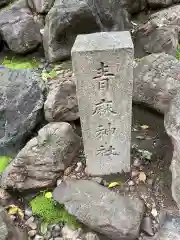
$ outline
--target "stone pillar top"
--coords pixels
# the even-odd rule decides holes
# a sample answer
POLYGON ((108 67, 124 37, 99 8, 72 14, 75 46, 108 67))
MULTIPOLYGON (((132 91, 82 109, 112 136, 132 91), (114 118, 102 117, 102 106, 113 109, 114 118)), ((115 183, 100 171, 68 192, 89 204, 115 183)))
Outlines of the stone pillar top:
POLYGON ((130 33, 131 32, 125 31, 121 32, 102 32, 98 33, 86 34, 78 35, 75 42, 73 47, 71 51, 73 55, 73 52, 84 52, 98 50, 96 51, 107 50, 111 50, 125 48, 123 49, 132 48, 130 49, 134 48, 130 33))

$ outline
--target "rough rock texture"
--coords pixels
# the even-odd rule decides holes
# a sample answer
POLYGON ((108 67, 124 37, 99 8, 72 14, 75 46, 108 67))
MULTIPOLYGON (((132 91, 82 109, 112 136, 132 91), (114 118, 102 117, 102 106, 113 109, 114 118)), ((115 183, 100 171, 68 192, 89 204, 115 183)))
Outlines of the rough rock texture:
POLYGON ((134 36, 135 52, 135 56, 136 58, 140 58, 152 53, 159 53, 164 52, 171 55, 175 56, 176 54, 177 49, 178 45, 178 30, 175 25, 174 27, 170 26, 166 27, 166 26, 161 27, 157 27, 153 22, 149 22, 143 25, 142 25, 135 31, 134 36))
POLYGON ((179 34, 180 32, 180 18, 179 14, 180 10, 180 4, 173 6, 163 10, 157 12, 151 15, 149 21, 153 23, 153 24, 159 26, 157 27, 168 26, 176 26, 178 29, 179 34))
POLYGON ((28 8, 21 8, 17 7, 13 6, 15 7, 9 8, 6 10, 0 11, 0 31, 4 40, 5 40, 8 45, 9 48, 16 53, 26 53, 31 51, 35 49, 42 41, 40 33, 40 29, 39 25, 34 22, 32 13, 31 12, 28 8))
POLYGON ((134 82, 133 97, 133 101, 137 102, 144 103, 158 111, 164 113, 168 106, 171 100, 177 91, 177 88, 180 87, 180 63, 175 57, 162 53, 160 54, 152 54, 143 58, 139 60, 134 70, 134 82))
POLYGON ((16 157, 10 164, 6 169, 2 176, 1 183, 4 188, 14 188, 20 190, 34 189, 51 186, 56 183, 57 178, 61 176, 63 170, 68 167, 71 162, 76 155, 80 145, 80 137, 75 134, 70 124, 63 122, 59 123, 50 123, 44 127, 38 132, 38 136, 30 140, 24 148, 20 151, 16 157))
POLYGON ((153 8, 164 8, 169 6, 173 4, 175 1, 171 0, 147 0, 148 7, 153 8))
POLYGON ((121 5, 120 1, 116 0, 111 2, 108 0, 104 0, 103 2, 99 0, 84 0, 80 1, 76 0, 56 0, 53 6, 46 17, 46 23, 44 32, 43 43, 46 57, 50 62, 54 62, 58 60, 62 60, 70 57, 70 52, 74 42, 77 35, 83 33, 87 33, 100 31, 120 30, 129 29, 130 25, 128 13, 121 5))
POLYGON ((129 13, 135 13, 139 12, 143 10, 147 7, 147 1, 145 0, 124 0, 126 1, 121 0, 122 4, 122 6, 123 6, 127 9, 129 13))
POLYGON ((178 205, 179 208, 180 206, 180 110, 179 112, 180 106, 180 89, 177 89, 177 93, 173 99, 166 114, 165 113, 165 118, 164 122, 165 124, 165 128, 169 136, 171 137, 174 148, 174 150, 171 164, 170 168, 172 173, 172 195, 174 199, 178 205))
POLYGON ((0 135, 0 155, 15 155, 17 151, 19 151, 23 144, 25 139, 31 132, 39 122, 42 119, 41 114, 41 110, 43 106, 44 100, 41 87, 40 89, 40 76, 30 71, 16 70, 8 69, 1 66, 0 71, 0 135))
POLYGON ((54 0, 28 0, 29 7, 34 11, 38 13, 46 13, 50 10, 54 3, 54 0))
POLYGON ((131 199, 127 197, 122 196, 113 192, 106 188, 101 186, 97 183, 92 181, 86 180, 78 180, 76 181, 67 181, 62 183, 55 189, 53 193, 54 199, 60 203, 65 204, 66 209, 72 214, 76 216, 80 221, 87 225, 91 228, 103 234, 108 236, 112 239, 123 240, 128 240, 135 239, 138 235, 141 221, 144 211, 144 207, 142 201, 138 199, 131 199))
POLYGON ((72 81, 65 81, 55 85, 49 93, 47 97, 47 99, 44 105, 45 116, 46 120, 50 122, 59 121, 71 121, 75 120, 79 118, 79 114, 77 101, 76 94, 76 87, 74 82, 72 81))

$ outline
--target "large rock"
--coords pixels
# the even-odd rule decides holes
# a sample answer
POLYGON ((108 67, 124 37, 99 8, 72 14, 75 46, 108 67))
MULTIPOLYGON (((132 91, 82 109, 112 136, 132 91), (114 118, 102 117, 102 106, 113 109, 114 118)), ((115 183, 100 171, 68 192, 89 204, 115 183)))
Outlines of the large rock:
POLYGON ((34 11, 38 13, 47 13, 51 8, 53 6, 54 0, 28 0, 29 7, 34 11))
POLYGON ((30 71, 20 70, 14 70, 5 68, 1 66, 0 71, 0 155, 15 155, 20 149, 24 144, 24 142, 29 135, 42 118, 41 115, 41 110, 43 106, 44 99, 40 85, 40 76, 30 71))
POLYGON ((121 2, 118 0, 113 1, 105 0, 103 2, 100 0, 81 0, 83 1, 75 0, 56 0, 53 6, 46 17, 46 22, 44 32, 43 42, 46 58, 51 62, 65 59, 70 57, 70 52, 76 37, 78 34, 95 32, 99 31, 122 30, 130 28, 130 24, 128 16, 128 12, 121 6, 121 2))
POLYGON ((180 18, 179 14, 180 10, 180 4, 173 6, 166 9, 164 9, 155 13, 151 15, 149 20, 152 21, 153 21, 153 23, 160 27, 162 26, 173 25, 180 26, 180 18))
POLYGON ((128 197, 122 196, 106 188, 101 186, 97 183, 92 181, 86 180, 77 180, 75 181, 67 181, 62 183, 54 190, 53 195, 55 200, 62 204, 64 204, 69 213, 75 216, 82 222, 87 225, 92 229, 110 237, 111 239, 124 240, 133 240, 137 238, 139 233, 139 229, 141 221, 144 211, 144 207, 142 201, 136 198, 132 199, 128 197))
POLYGON ((175 25, 174 27, 170 26, 166 26, 158 27, 155 23, 154 25, 152 21, 142 25, 134 32, 135 56, 136 58, 140 58, 152 53, 159 53, 164 52, 171 55, 176 56, 176 52, 178 47, 178 30, 175 25))
POLYGON ((66 81, 55 85, 49 93, 47 97, 47 99, 44 105, 45 117, 47 121, 52 122, 57 121, 55 122, 62 121, 71 121, 75 120, 79 118, 79 113, 76 95, 76 87, 74 82, 72 81, 66 81))
POLYGON ((180 87, 180 71, 179 73, 180 66, 180 62, 175 57, 162 53, 160 54, 152 54, 143 58, 138 61, 137 65, 134 69, 134 80, 133 97, 133 101, 136 102, 143 103, 156 110, 163 114, 169 105, 171 99, 173 98, 177 91, 177 88, 180 87))
POLYGON ((164 8, 169 6, 173 4, 175 1, 171 0, 147 0, 148 7, 153 8, 164 8))
POLYGON ((29 189, 35 189, 45 187, 53 186, 56 182, 57 178, 61 176, 63 171, 68 167, 79 149, 80 143, 80 137, 75 134, 70 124, 63 122, 59 123, 50 123, 44 127, 38 132, 38 136, 30 140, 24 148, 20 151, 16 157, 10 164, 6 169, 2 176, 1 185, 5 188, 12 188, 17 189, 21 191, 29 189))
POLYGON ((177 93, 171 102, 171 103, 167 112, 165 115, 165 121, 164 119, 165 127, 166 131, 171 138, 173 143, 174 149, 172 160, 170 168, 172 173, 172 195, 178 206, 180 209, 180 91, 180 87, 178 90, 177 88, 177 93))
POLYGON ((8 45, 8 46, 13 52, 18 53, 26 53, 31 51, 35 49, 42 41, 40 33, 40 26, 34 22, 32 13, 31 12, 28 8, 19 8, 18 6, 14 6, 11 8, 7 8, 6 10, 0 11, 0 31, 4 40, 8 45))

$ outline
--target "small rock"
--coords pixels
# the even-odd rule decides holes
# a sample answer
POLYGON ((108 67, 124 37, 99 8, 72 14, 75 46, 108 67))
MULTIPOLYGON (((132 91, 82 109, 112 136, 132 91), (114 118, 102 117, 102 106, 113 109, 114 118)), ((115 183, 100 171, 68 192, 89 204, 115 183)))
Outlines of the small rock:
POLYGON ((56 224, 53 229, 53 230, 57 231, 61 231, 61 226, 58 224, 56 224))
POLYGON ((128 183, 129 186, 134 186, 135 185, 134 181, 130 180, 128 183))
POLYGON ((37 229, 37 224, 38 223, 34 222, 34 217, 33 216, 29 218, 25 223, 25 225, 26 225, 32 229, 33 230, 37 229))
POLYGON ((10 219, 13 221, 15 221, 16 217, 15 215, 10 215, 10 219))
POLYGON ((9 200, 11 199, 11 195, 5 190, 6 189, 0 188, 0 203, 3 205, 7 205, 9 200))
POLYGON ((44 237, 40 235, 36 235, 34 239, 35 240, 44 240, 44 237))
POLYGON ((60 231, 57 231, 53 230, 52 232, 52 236, 55 237, 59 237, 60 235, 60 231))
POLYGON ((30 218, 33 214, 31 209, 30 208, 26 208, 28 209, 25 209, 25 215, 29 217, 30 218))
POLYGON ((82 168, 82 162, 77 162, 76 166, 77 164, 77 167, 75 169, 76 172, 80 172, 82 168))
POLYGON ((62 229, 62 233, 63 239, 73 239, 71 240, 76 239, 79 237, 81 236, 79 235, 83 232, 82 231, 81 229, 74 230, 68 226, 66 224, 62 229))
POLYGON ((142 222, 141 229, 141 230, 150 236, 153 236, 154 234, 152 227, 152 220, 149 216, 145 216, 147 217, 144 217, 142 222))
POLYGON ((158 214, 158 213, 156 209, 154 207, 151 212, 151 213, 155 218, 158 214))
POLYGON ((48 240, 50 239, 52 235, 50 231, 47 231, 45 235, 45 239, 48 240))
POLYGON ((136 167, 140 167, 141 163, 141 160, 137 158, 136 158, 133 163, 133 166, 136 167))
POLYGON ((88 234, 87 232, 83 238, 83 240, 99 240, 99 238, 97 234, 90 232, 88 232, 88 234))
POLYGON ((36 235, 37 231, 35 230, 30 230, 28 233, 28 234, 30 237, 34 237, 36 235))

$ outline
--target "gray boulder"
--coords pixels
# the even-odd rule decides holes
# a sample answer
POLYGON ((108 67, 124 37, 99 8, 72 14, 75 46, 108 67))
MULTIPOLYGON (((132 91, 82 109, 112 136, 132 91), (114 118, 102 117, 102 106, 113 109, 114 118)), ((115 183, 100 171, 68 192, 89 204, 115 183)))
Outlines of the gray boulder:
POLYGON ((8 155, 12 156, 16 154, 24 144, 24 142, 29 135, 42 118, 41 113, 43 107, 44 99, 40 85, 40 76, 30 71, 20 70, 14 70, 10 69, 0 66, 0 130, 0 155, 8 155))
POLYGON ((54 0, 28 0, 28 4, 30 8, 34 11, 38 13, 48 13, 49 9, 50 10, 54 3, 54 0))
POLYGON ((122 30, 130 28, 129 16, 127 11, 122 6, 120 1, 118 0, 113 1, 105 0, 103 2, 100 0, 81 0, 83 1, 75 0, 56 0, 53 6, 49 12, 46 17, 46 22, 44 31, 43 42, 46 57, 48 61, 53 62, 69 58, 71 49, 74 43, 75 39, 78 34, 95 32, 100 31, 122 30))
POLYGON ((59 123, 50 123, 44 127, 38 132, 38 136, 30 140, 22 150, 18 154, 14 160, 8 166, 2 176, 1 185, 5 188, 12 188, 17 189, 20 191, 31 189, 35 189, 45 187, 53 186, 58 178, 62 175, 63 171, 70 165, 76 154, 79 149, 80 143, 80 137, 75 134, 70 124, 63 122, 59 123))
POLYGON ((179 208, 180 208, 180 87, 178 90, 177 88, 177 93, 173 99, 170 104, 167 113, 166 111, 164 122, 166 131, 171 138, 173 144, 174 150, 171 164, 170 169, 172 173, 172 186, 171 184, 173 198, 176 202, 179 208))
POLYGON ((176 56, 176 52, 178 47, 178 30, 176 26, 172 27, 173 26, 165 26, 159 27, 151 21, 147 23, 140 26, 134 33, 135 55, 136 58, 140 58, 152 53, 159 53, 164 52, 171 55, 176 56))
POLYGON ((169 6, 173 4, 173 0, 147 0, 148 7, 153 8, 151 9, 160 8, 164 8, 169 6))
POLYGON ((57 121, 55 122, 62 121, 71 121, 75 120, 79 118, 79 114, 77 101, 76 94, 76 87, 74 82, 69 80, 69 81, 62 82, 58 84, 55 84, 55 85, 49 93, 47 97, 47 99, 44 105, 45 117, 48 122, 52 122, 57 121))
POLYGON ((152 54, 141 59, 137 62, 134 71, 134 80, 133 97, 133 101, 136 102, 143 103, 156 110, 163 114, 169 105, 171 99, 173 98, 177 91, 178 87, 180 87, 180 75, 179 71, 180 67, 180 62, 175 57, 162 53, 160 54, 152 54))
POLYGON ((54 190, 53 195, 55 200, 59 203, 64 204, 69 213, 77 217, 77 219, 92 229, 105 235, 112 239, 123 240, 133 240, 137 238, 139 233, 139 229, 142 218, 144 211, 144 206, 141 200, 136 198, 132 199, 128 197, 122 196, 106 188, 101 186, 97 183, 92 181, 86 180, 75 180, 71 181, 67 181, 62 183, 54 190))
POLYGON ((3 39, 11 50, 16 53, 26 53, 31 51, 35 49, 42 41, 42 39, 40 33, 40 26, 34 22, 32 13, 31 12, 28 8, 21 8, 15 5, 14 7, 8 8, 5 10, 0 11, 0 31, 2 35, 3 39))

